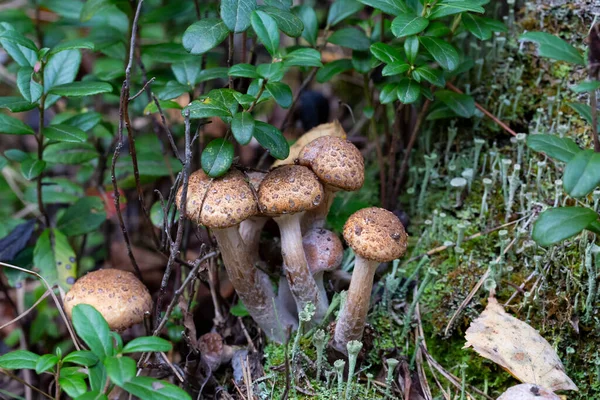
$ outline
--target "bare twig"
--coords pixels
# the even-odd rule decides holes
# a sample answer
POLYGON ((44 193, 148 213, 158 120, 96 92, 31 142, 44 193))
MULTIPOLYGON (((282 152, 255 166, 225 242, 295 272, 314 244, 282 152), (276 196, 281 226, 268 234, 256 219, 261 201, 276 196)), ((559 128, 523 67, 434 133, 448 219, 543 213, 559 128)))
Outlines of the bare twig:
POLYGON ((0 373, 1 373, 14 380, 22 384, 27 388, 36 392, 44 396, 45 397, 53 400, 54 398, 48 394, 44 392, 32 385, 26 382, 17 376, 3 369, 0 369, 0 373))
POLYGON ((174 138, 168 126, 165 115, 160 104, 158 100, 154 94, 152 94, 152 98, 158 110, 163 125, 167 134, 168 139, 175 157, 180 161, 183 166, 184 160, 180 155, 174 140, 174 138))
POLYGON ((33 310, 45 299, 50 295, 49 291, 47 290, 30 308, 24 311, 19 313, 19 315, 15 318, 7 322, 1 326, 0 325, 0 330, 18 321, 27 315, 33 310))
POLYGON ((155 77, 152 77, 150 80, 146 81, 141 89, 134 95, 128 98, 129 103, 130 102, 134 100, 146 91, 147 87, 155 80, 155 77))

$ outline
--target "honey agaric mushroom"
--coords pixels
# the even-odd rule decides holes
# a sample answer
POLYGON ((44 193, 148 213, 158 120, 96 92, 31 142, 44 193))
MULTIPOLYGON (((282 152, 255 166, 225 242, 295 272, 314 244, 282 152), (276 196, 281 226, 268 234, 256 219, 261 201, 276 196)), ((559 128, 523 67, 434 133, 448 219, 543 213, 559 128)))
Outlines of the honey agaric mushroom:
POLYGON ((405 253, 407 245, 407 235, 403 226, 399 219, 391 212, 382 208, 370 207, 358 211, 350 216, 345 225, 343 231, 344 238, 350 247, 354 250, 356 257, 350 285, 348 290, 345 304, 338 317, 334 338, 334 348, 346 354, 346 344, 352 340, 361 340, 369 307, 374 276, 379 263, 391 261, 400 257, 405 253))
POLYGON ((207 364, 212 372, 216 371, 221 365, 231 360, 235 350, 230 346, 224 344, 222 336, 217 333, 212 332, 202 335, 198 340, 198 349, 201 355, 201 359, 207 364))
MULTIPOLYGON (((258 213, 256 200, 251 189, 240 171, 232 169, 227 173, 218 179, 211 179, 201 170, 192 173, 189 179, 186 209, 186 217, 198 224, 211 229, 217 241, 225 267, 232 285, 251 316, 271 339, 281 342, 285 340, 284 327, 278 323, 278 319, 285 322, 290 319, 285 311, 276 305, 274 301, 275 295, 268 275, 254 267, 254 260, 242 239, 238 230, 240 222, 258 213)), ((181 187, 177 197, 177 204, 180 208, 181 187)))
POLYGON ((107 322, 111 330, 122 331, 143 321, 145 312, 152 312, 152 299, 147 287, 130 272, 116 269, 103 269, 88 273, 77 280, 65 296, 64 303, 65 311, 70 316, 75 305, 82 304, 92 305, 101 314, 107 322))
POLYGON ((337 191, 355 191, 360 189, 364 182, 364 160, 361 153, 350 141, 334 136, 324 136, 316 139, 306 145, 299 154, 297 162, 301 165, 310 167, 324 185, 325 197, 319 206, 306 214, 302 223, 303 232, 313 228, 323 228, 326 218, 337 191))
POLYGON ((287 165, 275 169, 268 173, 260 185, 258 194, 259 206, 263 214, 272 216, 279 226, 281 238, 282 255, 285 266, 285 273, 290 289, 295 300, 298 313, 303 310, 308 303, 312 303, 316 308, 316 313, 314 321, 320 321, 327 311, 326 302, 321 298, 315 281, 310 272, 303 248, 300 222, 304 212, 318 206, 323 198, 323 188, 316 176, 306 167, 294 165, 287 165))
POLYGON ((341 265, 343 257, 343 246, 341 241, 335 233, 325 229, 312 229, 303 236, 303 247, 309 267, 318 287, 323 299, 327 300, 326 292, 323 281, 323 277, 325 272, 333 271, 341 265))

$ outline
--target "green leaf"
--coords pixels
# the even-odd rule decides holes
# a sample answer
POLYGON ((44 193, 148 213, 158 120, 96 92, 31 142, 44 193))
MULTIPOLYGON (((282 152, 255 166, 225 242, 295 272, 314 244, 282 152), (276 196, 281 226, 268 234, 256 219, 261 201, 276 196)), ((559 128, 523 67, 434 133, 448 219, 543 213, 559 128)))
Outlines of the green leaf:
POLYGON ((257 8, 256 0, 222 0, 221 3, 220 14, 223 21, 229 30, 233 32, 242 32, 249 28, 250 24, 250 14, 257 8))
POLYGON ((519 40, 524 41, 532 41, 539 45, 538 52, 540 56, 573 63, 580 65, 585 65, 585 62, 582 56, 578 50, 563 40, 551 34, 543 32, 526 32, 519 37, 519 40))
POLYGON ((25 159, 21 164, 21 171, 26 180, 32 180, 38 177, 43 171, 46 166, 46 162, 42 160, 34 159, 25 159))
POLYGON ((11 97, 0 97, 0 108, 5 108, 12 112, 16 113, 30 110, 36 107, 36 104, 28 102, 22 98, 9 96, 11 97))
POLYGON ((484 8, 480 6, 477 2, 470 0, 441 0, 434 6, 431 12, 428 17, 430 20, 437 19, 447 16, 465 12, 469 11, 471 12, 484 13, 484 8))
POLYGON ((398 84, 396 83, 389 83, 384 86, 381 91, 379 97, 381 103, 383 104, 387 104, 391 103, 397 99, 398 97, 397 91, 398 89, 398 84))
POLYGON ((43 129, 44 136, 49 139, 64 142, 69 142, 78 143, 85 142, 87 138, 86 133, 82 130, 73 126, 59 124, 57 125, 51 125, 43 129))
POLYGON ((74 328, 77 334, 86 344, 93 353, 102 361, 113 354, 113 350, 109 327, 107 322, 95 308, 86 304, 77 304, 72 311, 72 320, 74 328))
POLYGON ((184 33, 182 40, 183 47, 192 54, 203 54, 214 48, 218 45, 228 36, 229 32, 225 23, 216 18, 204 18, 188 27, 184 33))
POLYGON ((263 11, 256 10, 251 13, 251 24, 256 34, 267 50, 272 56, 276 56, 279 46, 279 33, 276 22, 273 18, 263 11))
POLYGON ((318 35, 318 22, 316 13, 313 8, 306 5, 301 5, 303 6, 294 7, 293 11, 300 20, 302 21, 304 28, 302 32, 302 37, 312 46, 316 46, 317 39, 318 35))
POLYGON ((456 118, 457 116, 451 109, 444 104, 435 102, 429 112, 426 119, 430 121, 449 118, 456 118))
POLYGON ((59 360, 57 356, 52 354, 47 354, 40 356, 36 364, 35 370, 38 375, 51 369, 57 364, 59 360))
POLYGON ((266 5, 275 7, 279 8, 283 10, 289 10, 293 4, 293 0, 265 0, 264 2, 266 5))
POLYGON ((385 76, 389 76, 402 74, 409 70, 410 69, 410 65, 404 62, 400 61, 398 62, 394 62, 385 66, 382 71, 382 75, 385 76))
POLYGON ((268 64, 261 64, 257 66, 257 72, 259 76, 271 81, 278 81, 282 79, 284 75, 285 71, 285 64, 282 62, 276 62, 268 64))
POLYGON ((44 152, 43 159, 49 162, 67 164, 81 164, 99 157, 95 147, 89 143, 75 143, 61 142, 47 146, 44 152))
POLYGON ((71 287, 77 276, 77 269, 76 256, 66 236, 59 229, 45 229, 37 241, 34 249, 33 260, 35 267, 39 269, 41 275, 47 280, 50 285, 59 284, 66 292, 71 287))
POLYGON ((29 351, 23 350, 16 350, 0 356, 0 368, 11 370, 16 369, 30 369, 34 370, 38 361, 40 358, 40 356, 36 354, 29 351))
POLYGON ((492 31, 484 18, 479 17, 469 13, 463 13, 462 16, 462 21, 466 29, 470 32, 476 37, 481 40, 489 40, 492 36, 492 31))
POLYGON ((340 46, 349 48, 353 50, 365 51, 369 49, 370 41, 362 30, 354 28, 348 27, 336 31, 328 38, 328 42, 335 44, 340 46))
POLYGON ((112 4, 110 0, 87 0, 81 9, 80 17, 79 17, 82 22, 88 21, 97 14, 101 11, 111 6, 112 4))
MULTIPOLYGON (((48 93, 53 87, 73 82, 77 74, 81 61, 81 54, 79 50, 73 49, 75 50, 65 50, 50 56, 43 70, 44 84, 44 92, 48 93)), ((57 101, 60 97, 59 95, 49 94, 46 98, 45 107, 48 108, 57 101)))
POLYGON ((576 198, 586 196, 600 184, 600 153, 597 153, 590 149, 579 152, 568 162, 564 171, 563 179, 566 192, 572 197, 576 198))
POLYGON ((224 175, 229 169, 232 163, 234 154, 234 149, 232 143, 222 138, 218 138, 211 141, 204 149, 201 156, 201 166, 208 176, 215 178, 224 175))
MULTIPOLYGON (((169 109, 182 109, 181 105, 175 101, 169 100, 159 100, 158 102, 162 110, 169 109)), ((152 101, 145 107, 143 112, 146 116, 147 115, 159 112, 158 108, 155 103, 156 102, 152 101)))
POLYGON ((232 133, 234 137, 239 144, 244 145, 248 144, 251 140, 253 135, 255 124, 254 118, 251 113, 246 111, 235 114, 232 121, 231 126, 232 133))
POLYGON ((190 118, 195 119, 199 118, 222 117, 231 117, 231 113, 225 105, 220 102, 213 99, 207 96, 202 96, 205 97, 195 100, 186 107, 190 112, 190 118))
MULTIPOLYGON (((582 116, 591 126, 593 119, 592 121, 592 116, 591 107, 588 105, 580 103, 567 103, 567 105, 580 114, 581 118, 582 116)), ((600 131, 600 121, 598 121, 598 128, 600 131)))
POLYGON ((409 63, 414 64, 418 55, 419 50, 420 46, 419 40, 417 36, 410 36, 405 39, 404 45, 404 49, 407 59, 409 63))
POLYGON ((183 390, 172 384, 152 378, 140 376, 141 377, 134 377, 123 385, 122 388, 128 392, 141 399, 150 400, 191 400, 191 397, 183 390))
POLYGON ((532 235, 533 239, 541 246, 548 246, 562 241, 578 234, 585 229, 591 224, 598 220, 598 214, 591 209, 580 207, 562 207, 558 208, 552 208, 542 212, 534 224, 532 235))
POLYGON ((91 391, 75 398, 75 400, 108 400, 107 396, 102 393, 99 391, 91 391))
POLYGON ((391 26, 392 32, 395 36, 399 38, 403 37, 417 34, 423 31, 429 24, 429 20, 423 17, 414 15, 406 14, 401 14, 394 19, 391 26))
POLYGON ((308 48, 301 48, 290 52, 283 58, 285 67, 294 66, 317 67, 322 67, 323 65, 321 62, 321 56, 320 52, 314 49, 308 48))
POLYGON ((104 358, 104 365, 106 369, 108 376, 112 382, 121 387, 135 377, 136 373, 136 362, 132 359, 128 357, 109 357, 104 358))
POLYGON ((316 78, 319 83, 323 83, 331 80, 334 76, 344 72, 352 69, 353 67, 352 61, 349 59, 339 59, 326 64, 321 68, 317 71, 316 78))
POLYGON ((148 336, 136 338, 129 342, 123 349, 123 353, 146 352, 167 352, 171 350, 173 346, 170 342, 164 339, 154 336, 148 336))
POLYGON ((30 127, 21 121, 13 117, 11 117, 5 114, 0 114, 0 134, 26 135, 36 133, 30 127))
POLYGON ((541 134, 536 134, 534 135, 528 135, 527 142, 528 147, 535 151, 546 153, 548 156, 560 161, 567 163, 582 151, 572 139, 568 138, 561 138, 555 135, 541 134))
POLYGON ((460 61, 458 52, 453 46, 439 38, 420 36, 419 41, 431 55, 440 66, 445 69, 451 71, 457 68, 460 61))
POLYGON ((421 92, 419 84, 413 80, 408 78, 403 78, 399 83, 397 89, 397 94, 399 101, 405 104, 410 104, 416 101, 419 97, 421 92))
POLYGON ((106 219, 106 214, 103 201, 98 197, 83 197, 66 209, 57 222, 57 227, 68 236, 76 236, 92 232, 99 228, 106 219))
POLYGON ((572 90, 577 93, 588 92, 596 90, 600 88, 600 81, 594 80, 590 81, 585 81, 571 87, 569 88, 572 90))
POLYGON ((237 93, 234 90, 226 88, 223 89, 213 89, 208 93, 208 97, 219 103, 224 105, 228 110, 231 116, 236 112, 238 108, 238 104, 233 93, 237 93))
POLYGON ((37 82, 33 79, 33 68, 29 67, 21 67, 17 73, 17 86, 20 92, 27 101, 34 103, 38 101, 43 93, 43 87, 37 82))
POLYGON ((445 87, 445 80, 442 72, 438 69, 434 69, 426 65, 424 65, 417 68, 413 71, 412 75, 415 80, 420 81, 423 79, 436 86, 441 87, 445 87))
POLYGON ((229 70, 228 74, 229 76, 249 78, 253 79, 261 77, 256 71, 256 67, 254 65, 243 63, 237 64, 232 66, 229 70))
POLYGON ((58 382, 62 390, 68 394, 72 398, 77 398, 87 392, 87 385, 83 378, 77 377, 61 377, 58 382))
POLYGON ((279 105, 284 108, 288 108, 292 105, 293 96, 292 92, 290 88, 287 84, 279 82, 268 82, 266 85, 266 89, 272 96, 279 105))
POLYGON ((105 82, 98 82, 86 81, 84 82, 74 82, 55 86, 50 89, 49 93, 61 96, 72 97, 80 97, 111 92, 112 90, 112 86, 105 82))
POLYGON ((358 0, 364 4, 372 7, 390 15, 395 16, 403 13, 407 13, 410 11, 403 0, 358 0))
POLYGON ((292 13, 286 10, 280 8, 268 6, 261 6, 260 10, 266 13, 274 19, 279 29, 287 35, 291 37, 298 37, 302 34, 304 27, 302 20, 292 13))
POLYGON ((190 87, 187 85, 182 85, 177 82, 173 81, 169 81, 165 86, 157 90, 158 96, 157 96, 159 100, 168 100, 176 98, 189 91, 190 87))
POLYGON ((56 46, 51 49, 48 54, 49 55, 55 54, 62 51, 76 49, 83 49, 94 50, 95 46, 94 47, 94 42, 85 38, 79 38, 60 43, 56 46))
POLYGON ((334 26, 348 17, 360 11, 365 7, 359 1, 353 0, 335 0, 329 9, 327 20, 327 24, 330 28, 334 26))
POLYGON ((172 65, 171 68, 176 79, 180 84, 185 85, 192 87, 196 84, 201 71, 200 64, 196 61, 187 61, 187 60, 172 65))
POLYGON ((88 371, 90 387, 92 391, 100 391, 104 390, 107 380, 107 376, 106 369, 103 364, 99 362, 92 367, 88 367, 88 371))
POLYGON ((33 67, 38 60, 37 52, 37 48, 34 43, 15 30, 13 26, 7 23, 3 22, 0 25, 0 44, 14 61, 21 67, 33 67))
POLYGON ((83 366, 90 367, 98 363, 99 359, 95 354, 90 351, 84 350, 80 351, 74 351, 70 353, 63 358, 63 363, 71 363, 83 366))
POLYGON ((475 102, 472 96, 456 93, 452 91, 446 90, 439 90, 435 92, 435 96, 447 106, 455 113, 459 116, 466 118, 472 117, 475 111, 475 102))
POLYGON ((245 317, 250 315, 247 310, 243 303, 242 304, 239 300, 236 304, 231 307, 229 311, 233 316, 240 317, 245 317))
POLYGON ((380 42, 370 45, 370 50, 374 57, 383 62, 387 64, 402 60, 402 54, 400 50, 387 44, 380 42))
POLYGON ((260 121, 256 121, 255 124, 254 136, 264 149, 265 148, 275 158, 282 160, 288 157, 289 153, 289 146, 282 134, 278 129, 271 125, 260 121))

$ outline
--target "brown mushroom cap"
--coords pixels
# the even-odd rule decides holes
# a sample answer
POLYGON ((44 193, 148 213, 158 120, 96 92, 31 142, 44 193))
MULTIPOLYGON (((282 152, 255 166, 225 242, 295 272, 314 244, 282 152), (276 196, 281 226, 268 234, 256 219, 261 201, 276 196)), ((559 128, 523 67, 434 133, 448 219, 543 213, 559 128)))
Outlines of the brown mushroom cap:
POLYGON ((341 264, 343 257, 343 246, 341 241, 338 236, 329 230, 319 228, 308 231, 303 237, 303 246, 308 265, 313 275, 319 272, 330 271, 338 268, 341 264))
POLYGON ((145 285, 137 279, 133 273, 116 269, 103 269, 89 273, 78 279, 66 295, 64 301, 65 310, 70 317, 74 306, 81 304, 87 304, 92 306, 101 313, 112 330, 121 331, 143 321, 145 312, 152 312, 152 300, 149 292, 145 285))
POLYGON ((310 167, 322 182, 336 190, 353 191, 360 189, 364 182, 364 160, 362 155, 358 149, 348 140, 332 136, 324 136, 316 139, 305 146, 300 153, 298 159, 298 164, 310 167))
MULTIPOLYGON (((220 178, 212 179, 201 170, 196 171, 189 176, 186 211, 186 217, 201 225, 213 228, 226 228, 237 225, 242 221, 254 215, 258 212, 256 201, 251 189, 243 174, 236 169, 232 169, 220 178)), ((182 188, 179 188, 176 199, 177 205, 180 209, 182 188)))
POLYGON ((309 169, 303 166, 291 165, 286 165, 277 168, 268 173, 260 185, 258 193, 258 199, 260 210, 266 215, 294 214, 312 209, 318 206, 324 197, 323 188, 321 184, 313 172, 309 169))
POLYGON ((343 232, 344 238, 348 244, 354 251, 358 255, 365 259, 381 262, 387 262, 398 258, 404 254, 406 250, 408 238, 403 225, 397 217, 391 212, 381 208, 371 207, 362 209, 351 215, 344 226, 343 232))

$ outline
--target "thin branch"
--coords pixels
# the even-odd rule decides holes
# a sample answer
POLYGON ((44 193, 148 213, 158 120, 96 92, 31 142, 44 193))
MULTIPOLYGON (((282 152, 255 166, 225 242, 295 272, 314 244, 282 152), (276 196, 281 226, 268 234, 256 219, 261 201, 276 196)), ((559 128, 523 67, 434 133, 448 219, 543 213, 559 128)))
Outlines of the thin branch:
POLYGON ((44 392, 32 385, 31 385, 23 380, 17 376, 3 369, 0 369, 0 373, 1 373, 14 380, 22 384, 28 388, 31 389, 47 398, 53 400, 54 398, 48 394, 44 392))
POLYGON ((166 119, 166 117, 158 100, 154 94, 152 94, 152 98, 158 110, 163 125, 167 134, 168 139, 175 157, 179 160, 182 165, 184 164, 184 160, 180 155, 173 137, 172 133, 169 128, 166 119))
POLYGON ((142 88, 134 95, 128 98, 128 102, 130 102, 134 100, 146 91, 147 87, 152 83, 154 82, 155 78, 156 77, 152 77, 150 80, 146 81, 142 88))
POLYGON ((25 311, 20 313, 18 316, 11 320, 0 326, 0 330, 18 321, 27 315, 33 310, 45 299, 50 295, 49 291, 47 290, 30 308, 25 311))

